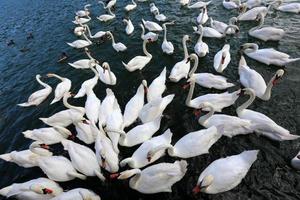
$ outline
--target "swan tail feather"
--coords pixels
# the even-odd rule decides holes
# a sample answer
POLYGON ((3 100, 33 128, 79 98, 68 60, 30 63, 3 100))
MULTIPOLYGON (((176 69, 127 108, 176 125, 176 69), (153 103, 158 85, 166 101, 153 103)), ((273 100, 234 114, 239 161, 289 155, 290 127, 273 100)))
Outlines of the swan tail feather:
POLYGON ((34 105, 32 103, 26 102, 24 103, 17 104, 18 106, 23 107, 28 107, 34 105))
POLYGON ((66 43, 70 46, 73 47, 75 46, 71 43, 66 43))
POLYGON ((133 162, 133 160, 130 156, 129 158, 127 158, 123 160, 120 162, 120 166, 123 167, 130 162, 133 162))
POLYGON ((122 61, 123 66, 129 71, 131 71, 129 66, 127 64, 122 61))
POLYGON ((85 180, 87 177, 85 175, 75 172, 68 172, 68 174, 74 177, 78 178, 82 180, 85 180))
POLYGON ((25 138, 30 138, 28 139, 32 138, 33 134, 32 136, 32 131, 28 130, 21 133, 23 134, 25 138))
POLYGON ((9 186, 2 188, 0 191, 0 195, 4 196, 8 196, 8 193, 11 191, 12 187, 13 186, 9 186))
POLYGON ((0 155, 0 159, 4 160, 8 162, 12 161, 12 159, 10 155, 10 153, 8 153, 0 155))
POLYGON ((53 99, 51 103, 49 104, 51 105, 59 101, 58 99, 53 99))
POLYGON ((288 63, 291 63, 296 62, 300 60, 300 58, 295 58, 293 59, 289 59, 288 63))
POLYGON ((95 171, 96 176, 102 181, 104 182, 105 180, 106 179, 100 171, 95 171))

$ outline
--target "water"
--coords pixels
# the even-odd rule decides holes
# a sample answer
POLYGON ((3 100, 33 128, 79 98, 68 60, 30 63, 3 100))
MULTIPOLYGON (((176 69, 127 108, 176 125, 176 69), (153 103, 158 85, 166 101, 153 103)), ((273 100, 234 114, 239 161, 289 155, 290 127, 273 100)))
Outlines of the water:
MULTIPOLYGON (((179 7, 179 3, 174 1, 154 1, 161 11, 172 20, 176 20, 176 25, 168 27, 168 40, 172 41, 175 47, 175 54, 171 56, 162 55, 160 47, 163 38, 161 33, 158 43, 148 44, 148 49, 154 56, 150 64, 141 72, 130 73, 122 66, 121 61, 129 61, 132 57, 142 54, 142 42, 139 38, 141 31, 138 25, 142 18, 154 20, 149 11, 148 3, 139 3, 138 9, 128 14, 135 27, 134 35, 128 37, 125 33, 125 26, 121 20, 126 15, 122 8, 130 1, 117 1, 117 19, 107 23, 101 23, 94 18, 104 12, 94 1, 51 0, 46 1, 22 0, 1 0, 0 5, 1 10, 0 17, 0 48, 1 52, 0 61, 0 95, 0 153, 26 149, 31 141, 23 138, 21 131, 46 126, 37 118, 49 116, 63 109, 62 102, 49 106, 53 93, 44 103, 37 107, 26 108, 16 107, 17 103, 24 102, 32 92, 40 88, 34 78, 37 73, 44 75, 49 72, 57 73, 72 79, 72 92, 77 92, 82 82, 93 76, 92 72, 85 70, 76 70, 65 64, 57 64, 56 61, 63 50, 68 53, 71 62, 84 58, 83 52, 71 48, 65 43, 77 40, 72 32, 74 27, 72 23, 74 12, 80 9, 87 3, 92 2, 92 21, 89 25, 93 34, 100 30, 112 30, 116 39, 127 45, 128 51, 124 53, 115 53, 109 41, 99 45, 93 45, 90 49, 95 57, 103 61, 109 62, 118 79, 117 85, 112 87, 122 108, 135 92, 141 81, 145 78, 150 83, 166 65, 169 73, 173 65, 183 57, 183 51, 181 41, 183 34, 189 34, 193 39, 188 45, 189 52, 193 52, 193 47, 197 39, 192 30, 198 11, 179 7), (7 47, 5 42, 12 38, 17 44, 13 47, 7 47), (26 37, 29 32, 33 33, 35 39, 26 41, 26 37), (24 53, 19 51, 23 46, 30 49, 24 53)), ((300 198, 300 174, 290 167, 289 161, 300 149, 300 141, 275 142, 263 137, 252 134, 247 136, 238 136, 231 139, 223 137, 210 149, 210 154, 188 159, 188 171, 183 179, 173 186, 173 193, 169 194, 143 195, 130 189, 127 181, 109 181, 104 184, 100 183, 97 178, 89 178, 87 182, 77 180, 61 184, 66 191, 76 187, 84 187, 89 188, 100 194, 103 199, 214 199, 218 200, 229 199, 250 199, 255 200, 270 199, 274 200, 285 199, 295 200, 300 198), (222 194, 193 196, 191 192, 201 171, 210 163, 218 158, 239 153, 250 149, 261 149, 258 158, 241 184, 233 190, 222 194)), ((220 40, 216 39, 205 39, 210 48, 210 54, 200 61, 198 72, 214 72, 212 67, 213 57, 218 50, 222 48, 225 42, 231 44, 232 62, 223 74, 238 85, 237 52, 241 44, 255 41, 262 47, 273 47, 294 57, 300 57, 299 23, 300 15, 275 12, 267 17, 266 24, 284 28, 287 34, 282 41, 278 43, 270 42, 264 43, 248 37, 247 31, 255 23, 241 23, 241 35, 220 40)), ((300 91, 299 66, 294 64, 287 67, 287 72, 280 84, 274 88, 271 101, 265 102, 256 100, 251 109, 264 113, 296 135, 300 127, 300 91)), ((188 92, 180 88, 186 81, 182 81, 177 84, 167 82, 167 90, 164 95, 175 93, 176 97, 166 111, 161 128, 157 135, 170 127, 173 133, 173 144, 186 133, 197 130, 202 129, 193 115, 192 110, 184 106, 184 101, 188 92)), ((25 169, 13 164, 0 161, 0 188, 4 187, 15 182, 23 182, 44 175, 38 168, 25 169)), ((237 15, 236 11, 226 11, 221 5, 221 1, 214 0, 209 7, 209 15, 218 20, 226 22, 231 17, 237 15)), ((266 66, 251 60, 247 59, 249 65, 263 75, 267 81, 273 74, 277 68, 273 66, 266 66)), ((99 82, 94 91, 100 99, 104 99, 106 86, 99 82)), ((246 100, 242 98, 233 106, 224 110, 226 114, 234 115, 236 107, 246 100)), ((121 159, 130 156, 136 148, 121 148, 121 159)), ((218 91, 196 87, 195 96, 218 91)), ((156 162, 174 162, 173 158, 165 157, 156 162)), ((77 105, 82 105, 85 99, 70 101, 77 105)), ((58 83, 54 78, 47 81, 54 87, 58 83)), ((63 151, 57 144, 57 155, 63 151)))

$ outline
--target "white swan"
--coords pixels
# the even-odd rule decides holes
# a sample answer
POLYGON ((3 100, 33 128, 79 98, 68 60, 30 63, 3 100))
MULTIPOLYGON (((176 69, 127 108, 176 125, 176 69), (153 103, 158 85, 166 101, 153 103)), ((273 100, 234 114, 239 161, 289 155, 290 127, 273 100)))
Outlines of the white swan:
POLYGON ((89 48, 85 48, 85 51, 86 55, 90 58, 88 59, 82 59, 72 63, 68 63, 70 66, 76 69, 87 69, 93 67, 94 67, 99 64, 99 61, 93 58, 90 53, 88 49, 89 48))
MULTIPOLYGON (((228 25, 224 32, 222 33, 224 34, 222 34, 213 28, 209 27, 203 27, 203 37, 216 38, 222 38, 226 37, 226 34, 228 30, 233 29, 234 29, 235 33, 238 33, 239 32, 239 28, 235 25, 228 25)), ((193 27, 193 28, 197 34, 199 28, 196 27, 193 27)), ((197 26, 199 27, 201 25, 197 26)))
POLYGON ((298 2, 294 2, 283 4, 283 0, 276 0, 275 3, 275 9, 279 11, 285 12, 296 13, 300 13, 300 3, 298 2))
POLYGON ((60 101, 63 97, 65 93, 69 92, 69 91, 71 88, 71 80, 67 78, 62 77, 58 75, 52 73, 48 73, 47 76, 48 77, 54 77, 60 80, 61 82, 58 84, 57 85, 55 89, 55 96, 51 103, 50 104, 56 103, 56 102, 60 101))
POLYGON ((201 25, 199 25, 199 29, 196 33, 200 35, 196 44, 194 47, 194 50, 196 54, 200 57, 202 57, 206 56, 207 53, 209 53, 209 49, 208 45, 204 42, 202 41, 203 35, 203 26, 201 25))
POLYGON ((27 102, 18 104, 18 106, 24 107, 33 106, 37 106, 43 102, 50 94, 52 91, 52 87, 49 85, 45 83, 40 80, 41 76, 42 75, 38 75, 40 74, 36 75, 36 79, 38 83, 44 87, 44 88, 37 91, 31 94, 28 99, 27 102))
POLYGON ((237 155, 230 156, 216 160, 209 165, 200 175, 198 179, 196 187, 193 190, 194 194, 201 192, 210 194, 214 194, 224 192, 232 189, 239 185, 243 178, 245 177, 251 166, 256 160, 259 152, 258 150, 252 150, 250 151, 245 151, 237 155))
POLYGON ((104 1, 98 1, 98 3, 102 4, 104 9, 110 8, 114 7, 117 1, 118 0, 109 0, 106 6, 105 5, 103 2, 104 1))
POLYGON ((126 127, 130 126, 133 122, 137 120, 138 116, 144 105, 144 97, 145 95, 146 83, 144 79, 138 88, 135 95, 129 100, 125 107, 124 113, 123 116, 123 123, 124 127, 126 127))
POLYGON ((229 10, 234 9, 240 8, 239 7, 241 3, 240 0, 236 1, 236 2, 233 0, 223 0, 222 5, 223 3, 223 7, 229 10))
POLYGON ((250 120, 255 126, 255 127, 254 131, 267 137, 271 139, 279 141, 290 140, 294 140, 299 138, 300 136, 296 135, 292 135, 289 131, 278 125, 271 119, 262 113, 247 109, 253 102, 255 99, 255 91, 250 88, 246 88, 242 90, 245 92, 243 93, 250 96, 249 100, 242 105, 237 108, 236 110, 237 114, 240 118, 250 120))
POLYGON ((223 108, 233 105, 239 96, 240 91, 239 90, 232 93, 224 92, 225 93, 215 94, 208 94, 200 96, 194 99, 191 99, 193 95, 195 86, 195 80, 191 79, 190 80, 190 87, 188 95, 185 102, 186 106, 193 108, 199 108, 200 104, 206 102, 210 102, 213 106, 213 107, 217 112, 221 112, 223 108))
POLYGON ((87 94, 87 98, 85 104, 85 112, 87 117, 90 121, 91 123, 96 124, 98 121, 99 114, 101 103, 101 102, 95 94, 92 88, 89 88, 86 93, 87 94))
POLYGON ((158 77, 156 77, 148 87, 147 90, 147 101, 149 102, 154 101, 154 100, 162 97, 162 95, 166 88, 165 81, 166 83, 166 68, 165 66, 163 70, 158 77))
POLYGON ((242 11, 238 17, 237 16, 238 21, 251 21, 256 20, 256 19, 259 14, 263 14, 261 15, 266 16, 268 12, 271 7, 271 5, 270 4, 268 8, 264 6, 259 7, 255 7, 251 9, 246 12, 247 8, 248 7, 244 4, 242 4, 241 9, 242 7, 242 11))
POLYGON ((82 36, 84 32, 85 34, 86 30, 86 27, 83 26, 85 25, 80 24, 80 26, 74 28, 74 31, 73 31, 76 36, 82 36))
MULTIPOLYGON (((112 14, 111 8, 108 8, 108 13, 110 14, 104 14, 97 17, 98 20, 102 22, 106 22, 114 19, 115 17, 116 19, 116 16, 113 12, 112 14)), ((104 4, 103 5, 104 7, 104 4)))
POLYGON ((198 16, 196 20, 198 24, 202 24, 201 25, 206 23, 208 19, 207 9, 208 8, 204 7, 201 12, 198 16))
POLYGON ((260 50, 258 45, 254 43, 247 43, 241 46, 241 48, 244 54, 251 58, 267 65, 284 66, 292 62, 294 62, 300 60, 300 58, 291 59, 289 55, 285 53, 281 52, 278 51, 272 48, 261 49, 260 50))
POLYGON ((88 25, 83 25, 83 28, 84 26, 87 30, 88 34, 89 37, 94 39, 103 38, 101 37, 105 36, 106 32, 104 31, 99 31, 93 35, 91 33, 90 29, 88 25))
POLYGON ((124 7, 125 11, 127 11, 128 12, 133 10, 136 9, 137 5, 135 1, 133 0, 132 0, 132 4, 129 4, 124 7))
POLYGON ((102 175, 100 165, 99 167, 98 162, 95 153, 89 148, 83 145, 81 145, 72 141, 68 140, 64 140, 61 142, 64 148, 64 150, 67 150, 71 160, 73 167, 83 174, 87 176, 96 176, 102 181, 106 180, 104 179, 106 178, 102 175))
POLYGON ((77 25, 83 24, 87 23, 91 21, 91 17, 88 15, 84 17, 75 16, 75 20, 73 21, 72 22, 77 25))
POLYGON ((262 0, 248 0, 244 3, 242 4, 246 4, 244 5, 248 7, 246 8, 252 9, 252 8, 260 6, 262 4, 262 0))
POLYGON ((162 25, 164 30, 164 37, 163 42, 161 46, 163 52, 169 55, 173 54, 174 50, 174 47, 172 43, 173 42, 167 41, 167 29, 166 25, 171 25, 175 23, 173 22, 168 22, 170 23, 165 23, 162 25))
POLYGON ((99 79, 104 83, 108 85, 116 85, 117 79, 114 73, 112 72, 110 67, 108 63, 107 62, 103 62, 102 67, 99 66, 101 65, 97 65, 96 68, 99 75, 99 79))
POLYGON ((264 41, 277 41, 281 40, 285 33, 286 32, 282 29, 273 27, 262 27, 264 23, 264 17, 261 13, 257 16, 260 20, 260 21, 259 25, 250 29, 248 33, 249 33, 250 36, 260 39, 264 41))
MULTIPOLYGON (((79 98, 84 96, 85 94, 86 96, 87 91, 89 88, 93 89, 97 83, 99 78, 99 75, 97 71, 92 67, 90 69, 93 71, 94 75, 94 77, 85 81, 81 84, 81 87, 77 93, 74 97, 75 98, 79 98)), ((101 67, 98 65, 96 65, 97 68, 97 66, 101 67)))
POLYGON ((131 157, 127 158, 126 158, 120 162, 120 166, 124 167, 127 163, 131 168, 141 168, 154 162, 164 155, 165 154, 164 150, 158 151, 151 158, 151 160, 147 159, 148 152, 157 147, 163 145, 167 145, 171 143, 172 133, 169 128, 161 135, 152 138, 146 141, 133 153, 131 157))
POLYGON ((69 109, 61 111, 57 113, 56 113, 50 117, 46 118, 38 118, 46 124, 50 126, 57 126, 66 127, 70 125, 74 122, 81 121, 85 119, 83 117, 85 113, 85 109, 82 107, 78 107, 70 105, 67 101, 70 96, 71 98, 71 94, 69 93, 65 93, 63 100, 63 105, 69 109))
POLYGON ((200 108, 200 110, 203 109, 209 110, 209 113, 203 116, 198 119, 198 123, 206 128, 222 126, 223 130, 222 134, 225 136, 230 137, 230 138, 237 135, 246 134, 253 132, 252 130, 251 123, 249 120, 241 119, 239 117, 222 114, 214 114, 214 109, 212 104, 208 102, 204 102, 206 103, 201 103, 200 108))
POLYGON ((199 8, 199 9, 207 6, 212 2, 210 1, 207 2, 199 1, 191 5, 190 2, 192 1, 189 0, 189 5, 187 7, 190 9, 194 9, 195 7, 195 9, 199 8))
POLYGON ((58 184, 51 180, 46 178, 38 178, 22 183, 15 183, 0 190, 0 195, 4 196, 8 198, 12 198, 22 200, 49 200, 59 195, 63 192, 63 190, 58 184))
POLYGON ((86 120, 82 120, 84 121, 79 121, 74 123, 77 134, 76 137, 80 140, 84 142, 86 144, 91 144, 95 142, 96 136, 95 136, 93 131, 91 127, 92 127, 93 124, 90 121, 86 120))
POLYGON ((188 59, 188 52, 186 42, 190 40, 190 38, 188 35, 184 35, 183 40, 182 38, 182 43, 184 51, 184 58, 182 61, 178 62, 174 65, 172 69, 169 77, 170 81, 174 82, 178 82, 179 81, 183 78, 187 78, 190 68, 190 62, 188 59))
POLYGON ((300 151, 291 161, 291 162, 292 168, 293 166, 296 170, 300 170, 300 151))
POLYGON ((149 4, 150 8, 150 12, 153 14, 158 11, 159 11, 159 10, 154 3, 151 3, 149 4))
POLYGON ((71 43, 67 43, 68 45, 74 48, 81 49, 79 48, 84 48, 91 45, 92 43, 87 37, 84 32, 82 35, 83 36, 85 40, 80 39, 75 41, 71 43))
POLYGON ((175 96, 176 95, 172 94, 162 98, 158 98, 152 101, 147 103, 142 109, 139 114, 139 117, 143 123, 149 122, 160 116, 162 116, 162 114, 166 107, 171 103, 175 96))
POLYGON ((244 87, 253 89, 255 92, 256 96, 263 100, 268 101, 271 97, 271 92, 273 87, 277 82, 280 78, 281 79, 284 74, 284 70, 280 69, 278 70, 270 80, 267 85, 265 81, 261 75, 256 71, 255 70, 248 67, 246 62, 243 56, 242 56, 239 63, 239 67, 238 72, 239 70, 240 81, 244 87))
POLYGON ((163 29, 158 23, 151 21, 145 21, 143 18, 142 21, 146 29, 148 29, 150 31, 163 31, 163 29))
POLYGON ((129 182, 129 186, 133 189, 138 191, 142 193, 149 194, 164 192, 172 192, 172 185, 181 180, 185 174, 187 170, 187 165, 188 165, 186 161, 182 160, 183 161, 176 161, 173 163, 161 163, 154 165, 142 170, 136 169, 128 170, 116 175, 118 175, 118 179, 126 179, 132 177, 129 182))
POLYGON ((28 130, 21 133, 25 136, 23 137, 33 140, 49 145, 60 143, 61 141, 65 139, 73 136, 71 132, 67 129, 63 127, 55 126, 54 127, 42 128, 30 130, 28 130))
MULTIPOLYGON (((211 16, 210 18, 210 23, 212 28, 213 28, 222 34, 225 32, 225 31, 229 24, 230 25, 235 25, 236 21, 237 23, 237 18, 235 17, 230 18, 229 23, 228 25, 226 24, 226 23, 211 19, 213 18, 211 16)), ((226 34, 235 34, 236 32, 235 30, 231 28, 226 31, 226 34)))
POLYGON ((141 125, 139 125, 133 128, 125 134, 126 133, 121 133, 120 136, 119 144, 122 146, 131 147, 142 143, 148 140, 159 130, 162 116, 160 116, 153 120, 154 121, 147 122, 141 125))
POLYGON ((143 43, 143 53, 147 56, 136 56, 133 58, 126 64, 122 61, 123 66, 130 72, 132 72, 136 70, 141 70, 151 61, 152 57, 152 55, 147 51, 146 46, 146 45, 149 40, 144 40, 143 43))
POLYGON ((183 6, 184 6, 189 4, 190 0, 181 0, 179 1, 182 7, 183 6))
POLYGON ((201 86, 207 88, 213 88, 221 90, 227 89, 228 88, 234 86, 234 84, 232 83, 227 82, 227 78, 224 77, 219 75, 215 75, 210 73, 198 73, 194 74, 197 69, 199 61, 199 60, 197 56, 198 55, 192 54, 190 55, 190 59, 194 60, 194 65, 189 74, 190 79, 188 81, 189 83, 191 78, 192 79, 194 79, 195 83, 196 83, 201 86))
POLYGON ((155 19, 159 21, 159 22, 163 22, 167 20, 167 17, 163 14, 162 14, 158 11, 154 13, 155 17, 155 19))
POLYGON ((68 190, 70 191, 63 192, 55 197, 50 200, 101 200, 100 196, 93 192, 93 191, 83 188, 75 188, 77 189, 68 190))
POLYGON ((230 50, 230 46, 229 44, 225 44, 221 50, 214 56, 214 68, 217 72, 222 73, 224 69, 226 69, 231 60, 230 50))
POLYGON ((157 41, 158 37, 158 34, 151 32, 147 32, 149 33, 145 34, 145 29, 143 25, 144 24, 140 24, 140 26, 142 29, 141 39, 144 41, 145 40, 151 40, 152 42, 157 41))
POLYGON ((127 24, 126 25, 125 31, 127 35, 129 35, 133 33, 134 29, 134 27, 130 19, 123 19, 123 22, 127 24))
POLYGON ((88 8, 92 5, 91 4, 87 4, 84 6, 84 10, 80 10, 75 13, 77 16, 81 17, 85 17, 89 15, 90 13, 88 8))
POLYGON ((205 154, 208 154, 209 152, 210 147, 220 139, 222 135, 222 132, 218 130, 215 126, 210 127, 210 128, 188 133, 178 140, 174 146, 170 144, 164 144, 157 147, 148 152, 147 157, 148 160, 151 160, 154 155, 155 155, 157 151, 160 151, 164 149, 167 149, 168 154, 173 157, 185 158, 189 158, 205 154))
POLYGON ((107 88, 106 91, 106 96, 103 100, 101 104, 99 115, 99 128, 100 126, 104 127, 106 125, 107 119, 112 112, 113 111, 114 101, 116 101, 115 95, 111 89, 107 88))
POLYGON ((112 46, 115 50, 115 51, 119 52, 123 52, 123 51, 127 50, 127 48, 124 44, 120 42, 116 43, 113 35, 110 31, 107 31, 106 34, 110 36, 112 40, 112 46))

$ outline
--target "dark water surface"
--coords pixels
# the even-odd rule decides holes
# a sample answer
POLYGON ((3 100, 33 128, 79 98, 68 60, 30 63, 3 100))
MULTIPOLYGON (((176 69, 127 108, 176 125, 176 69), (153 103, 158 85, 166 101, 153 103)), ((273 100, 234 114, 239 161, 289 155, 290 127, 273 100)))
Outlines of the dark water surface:
MULTIPOLYGON (((89 23, 92 33, 102 30, 112 30, 116 39, 127 45, 128 49, 125 53, 116 53, 112 48, 110 42, 99 45, 89 47, 95 57, 103 61, 109 62, 113 71, 117 75, 118 83, 112 88, 122 108, 135 92, 142 79, 146 78, 149 83, 160 73, 165 65, 170 72, 173 65, 183 57, 183 51, 180 40, 185 33, 193 37, 188 46, 191 53, 197 38, 192 32, 192 26, 199 11, 180 8, 179 2, 163 0, 154 2, 169 19, 176 20, 176 25, 168 27, 168 40, 172 41, 175 47, 175 54, 171 56, 162 55, 160 46, 163 38, 161 33, 158 43, 149 44, 148 49, 154 56, 150 64, 145 67, 142 72, 129 73, 121 64, 122 60, 126 62, 136 55, 142 55, 142 42, 140 38, 141 31, 138 25, 142 19, 155 20, 149 11, 149 3, 139 3, 137 10, 133 11, 129 15, 135 26, 135 31, 133 35, 128 37, 124 32, 125 26, 120 19, 127 15, 122 8, 131 1, 118 0, 116 8, 118 18, 108 23, 100 23, 95 17, 104 13, 96 1, 73 0, 0 0, 0 53, 0 154, 16 150, 22 150, 27 149, 31 141, 24 138, 21 132, 27 130, 46 126, 37 118, 47 117, 63 109, 62 102, 49 106, 53 93, 44 103, 37 107, 22 108, 15 105, 25 101, 30 94, 40 88, 34 78, 37 73, 44 75, 50 71, 72 79, 72 92, 77 92, 82 82, 94 75, 89 70, 77 70, 65 64, 57 64, 56 61, 62 51, 70 55, 70 62, 85 58, 82 51, 73 49, 65 43, 77 40, 73 33, 74 24, 70 21, 74 20, 74 12, 80 9, 87 3, 93 3, 91 16, 93 20, 89 23), (17 44, 13 47, 7 47, 5 42, 13 38, 17 44), (35 39, 27 41, 26 37, 29 32, 33 33, 35 39), (24 53, 18 51, 24 47, 31 49, 24 53)), ((300 173, 291 168, 290 160, 300 149, 300 141, 275 142, 263 137, 253 134, 245 136, 238 136, 231 139, 223 137, 210 149, 210 154, 188 159, 188 171, 183 179, 173 186, 173 192, 169 194, 143 195, 130 189, 127 181, 109 181, 103 184, 96 178, 89 178, 87 182, 77 180, 61 184, 66 191, 76 187, 84 187, 89 188, 98 193, 104 200, 109 199, 201 199, 230 200, 234 199, 273 200, 286 199, 295 200, 300 199, 300 173), (191 191, 196 182, 201 171, 213 161, 219 158, 239 153, 251 149, 261 149, 258 158, 241 184, 231 191, 215 195, 201 194, 193 197, 191 191)), ((213 58, 215 54, 226 42, 230 44, 232 61, 224 73, 230 80, 238 84, 238 61, 237 52, 240 45, 246 42, 256 42, 262 47, 273 47, 294 57, 300 57, 300 15, 275 12, 266 18, 266 24, 286 29, 286 35, 281 42, 277 43, 270 42, 264 43, 248 37, 247 32, 255 23, 241 23, 241 35, 221 40, 215 39, 205 39, 210 48, 210 55, 200 60, 198 72, 213 72, 213 58)), ((274 88, 271 101, 265 102, 256 100, 251 109, 264 113, 294 134, 299 134, 300 124, 300 72, 299 63, 287 66, 287 72, 280 84, 274 88)), ((157 135, 170 127, 173 133, 173 144, 186 133, 197 130, 202 129, 193 115, 192 110, 184 106, 184 101, 188 92, 181 90, 184 80, 177 84, 168 83, 166 94, 176 93, 176 97, 166 111, 161 128, 157 135)), ((39 168, 24 169, 12 163, 7 163, 0 161, 0 189, 15 182, 24 182, 44 175, 39 168)), ((236 11, 227 11, 221 5, 221 1, 214 0, 209 7, 209 15, 218 20, 226 22, 231 17, 237 15, 236 11)), ((277 68, 273 66, 267 66, 248 59, 248 65, 257 70, 268 81, 277 68)), ((94 90, 100 99, 104 99, 106 86, 100 82, 94 90)), ((121 159, 130 156, 136 148, 121 148, 121 159)), ((226 114, 235 115, 235 108, 246 99, 242 98, 233 106, 224 110, 226 114)), ((194 96, 217 91, 205 89, 197 86, 194 96)), ((176 159, 165 156, 157 162, 172 162, 176 159)), ((71 102, 77 105, 83 105, 85 98, 71 102)), ((45 80, 54 87, 57 83, 55 79, 45 80)))

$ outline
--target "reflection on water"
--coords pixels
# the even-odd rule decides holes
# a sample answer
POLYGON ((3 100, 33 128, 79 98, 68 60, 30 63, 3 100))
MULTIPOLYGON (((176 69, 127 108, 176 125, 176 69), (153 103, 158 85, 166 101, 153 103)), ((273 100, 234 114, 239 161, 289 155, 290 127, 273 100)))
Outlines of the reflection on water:
MULTIPOLYGON (((0 153, 26 149, 31 141, 23 138, 21 131, 46 126, 37 118, 48 116, 63 109, 62 102, 49 106, 52 96, 44 103, 36 108, 20 108, 15 105, 25 101, 29 95, 40 87, 33 79, 37 73, 44 74, 51 72, 66 76, 72 80, 72 91, 76 93, 83 81, 93 76, 92 72, 84 70, 76 70, 65 64, 57 64, 56 61, 63 50, 70 56, 70 61, 75 61, 85 57, 83 52, 69 48, 66 43, 77 39, 72 32, 74 26, 71 22, 75 11, 81 9, 88 1, 56 1, 9 0, 11 1, 0 1, 1 12, 0 17, 0 48, 1 52, 0 61, 0 111, 0 153), (5 42, 14 39, 15 46, 7 47, 5 42), (34 39, 26 41, 26 37, 29 32, 33 33, 34 39), (22 47, 29 50, 23 53, 19 51, 22 47)), ((183 180, 175 185, 171 194, 142 195, 130 189, 126 181, 116 181, 103 184, 99 182, 97 178, 90 178, 86 181, 74 181, 62 184, 65 190, 77 187, 87 187, 100 194, 103 199, 194 199, 191 191, 201 171, 214 160, 228 155, 237 154, 246 149, 261 149, 259 157, 242 183, 236 188, 226 193, 215 195, 209 195, 201 194, 199 199, 300 199, 300 174, 290 167, 289 161, 300 149, 300 143, 296 141, 278 143, 256 135, 252 134, 248 136, 239 136, 231 139, 222 137, 211 149, 210 154, 188 159, 189 169, 183 180)), ((191 53, 198 36, 192 33, 198 11, 181 8, 176 1, 154 1, 161 11, 172 20, 176 20, 176 24, 168 27, 168 40, 173 42, 175 49, 175 54, 171 56, 163 55, 160 48, 163 37, 161 33, 158 43, 150 44, 148 49, 153 55, 153 59, 141 73, 137 72, 130 73, 122 66, 121 61, 129 61, 133 56, 141 54, 142 50, 141 31, 138 25, 143 19, 155 20, 149 11, 148 3, 139 3, 138 9, 126 15, 123 8, 129 1, 118 1, 116 9, 117 13, 117 19, 105 24, 97 21, 95 17, 103 13, 102 8, 93 1, 92 12, 93 21, 89 24, 93 33, 99 30, 109 30, 113 32, 117 41, 123 42, 128 48, 127 52, 117 54, 111 47, 110 42, 92 46, 90 50, 97 59, 109 62, 118 79, 117 85, 112 87, 122 108, 135 92, 142 79, 147 79, 150 83, 166 65, 169 72, 173 65, 183 57, 181 39, 184 34, 189 34, 193 40, 187 45, 191 53), (125 33, 125 26, 121 20, 124 16, 130 17, 135 27, 135 33, 129 37, 125 33)), ((286 29, 286 35, 282 41, 278 43, 270 42, 264 43, 248 37, 247 30, 256 24, 250 22, 240 24, 241 33, 237 36, 220 40, 214 39, 205 39, 210 48, 208 56, 200 60, 198 72, 214 72, 212 65, 214 55, 223 46, 225 42, 231 44, 232 61, 223 74, 238 85, 237 54, 240 45, 246 42, 256 42, 262 47, 272 47, 296 57, 300 56, 299 26, 300 16, 293 14, 275 12, 266 17, 266 25, 272 25, 286 29)), ((287 67, 287 73, 279 85, 274 89, 272 99, 267 102, 257 100, 251 108, 266 114, 280 124, 296 134, 300 127, 300 93, 299 66, 295 64, 287 67)), ((193 115, 192 110, 183 106, 187 91, 181 90, 184 80, 177 84, 167 83, 166 95, 176 93, 175 99, 166 111, 159 134, 169 127, 174 134, 173 143, 185 134, 202 128, 197 122, 193 115)), ((15 182, 23 182, 43 175, 38 168, 24 169, 12 164, 0 161, 0 188, 15 182)), ((214 0, 209 7, 209 15, 217 20, 227 22, 230 17, 237 15, 236 11, 226 11, 221 5, 221 1, 214 0)), ((266 66, 251 60, 247 59, 249 65, 263 75, 267 81, 277 69, 272 66, 266 66)), ((105 88, 104 84, 98 84, 94 91, 101 100, 105 95, 105 88)), ((130 156, 136 148, 121 148, 123 158, 130 156)), ((197 87, 194 96, 217 91, 197 87)), ((226 114, 235 114, 236 105, 224 110, 226 114)), ((165 157, 156 162, 173 161, 173 158, 165 157)), ((79 105, 83 103, 85 99, 83 98, 72 102, 79 105)), ((55 79, 46 80, 53 86, 56 84, 55 79)), ((57 155, 63 151, 57 144, 57 155)), ((246 100, 241 98, 237 104, 246 100)))

